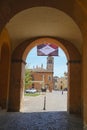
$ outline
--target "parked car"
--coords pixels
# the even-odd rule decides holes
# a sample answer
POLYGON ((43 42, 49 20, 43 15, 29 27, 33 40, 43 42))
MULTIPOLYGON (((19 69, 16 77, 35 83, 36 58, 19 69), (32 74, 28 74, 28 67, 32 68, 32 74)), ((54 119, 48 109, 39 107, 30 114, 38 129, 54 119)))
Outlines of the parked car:
POLYGON ((29 89, 25 90, 26 93, 34 93, 38 91, 34 88, 29 89))
POLYGON ((63 91, 67 91, 69 89, 65 88, 64 87, 63 91))

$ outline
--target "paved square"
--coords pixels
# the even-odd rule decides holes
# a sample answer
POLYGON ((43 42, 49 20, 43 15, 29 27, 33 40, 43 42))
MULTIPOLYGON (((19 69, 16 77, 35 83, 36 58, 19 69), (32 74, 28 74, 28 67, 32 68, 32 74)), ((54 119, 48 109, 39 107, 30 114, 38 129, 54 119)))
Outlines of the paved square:
POLYGON ((30 96, 25 96, 24 101, 24 112, 43 112, 44 104, 44 97, 46 97, 46 106, 45 104, 46 111, 45 109, 46 113, 48 111, 67 111, 67 92, 65 91, 64 90, 63 95, 61 91, 53 91, 52 93, 46 92, 47 93, 42 93, 38 96, 34 97, 30 96))

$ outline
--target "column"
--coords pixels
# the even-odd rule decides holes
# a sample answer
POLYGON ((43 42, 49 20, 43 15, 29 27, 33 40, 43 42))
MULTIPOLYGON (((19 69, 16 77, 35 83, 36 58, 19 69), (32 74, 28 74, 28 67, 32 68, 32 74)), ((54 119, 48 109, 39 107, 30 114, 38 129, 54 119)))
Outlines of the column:
POLYGON ((8 111, 20 111, 23 105, 23 99, 24 87, 24 83, 23 85, 24 81, 24 71, 25 67, 24 69, 25 65, 25 62, 23 60, 17 59, 16 60, 12 60, 11 73, 11 81, 9 95, 9 100, 8 111))
POLYGON ((68 85, 68 105, 67 103, 68 108, 68 112, 71 113, 81 115, 81 110, 82 112, 81 108, 82 104, 81 103, 81 61, 79 60, 71 60, 69 61, 68 62, 68 75, 69 73, 68 78, 68 82, 69 80, 68 85))
MULTIPOLYGON (((83 94, 83 122, 84 122, 84 125, 87 130, 87 37, 86 38, 84 42, 84 46, 83 46, 83 75, 82 76, 83 76, 83 84, 82 85, 83 85, 82 91, 83 93, 82 94, 83 94)), ((87 35, 86 35, 87 36, 87 35)))

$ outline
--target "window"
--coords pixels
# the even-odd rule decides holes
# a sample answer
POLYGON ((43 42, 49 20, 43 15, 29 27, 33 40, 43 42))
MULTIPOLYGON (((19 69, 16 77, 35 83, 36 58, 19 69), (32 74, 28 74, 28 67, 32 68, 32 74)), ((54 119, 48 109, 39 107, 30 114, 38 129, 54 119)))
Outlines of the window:
POLYGON ((48 80, 51 81, 51 76, 48 76, 48 80))

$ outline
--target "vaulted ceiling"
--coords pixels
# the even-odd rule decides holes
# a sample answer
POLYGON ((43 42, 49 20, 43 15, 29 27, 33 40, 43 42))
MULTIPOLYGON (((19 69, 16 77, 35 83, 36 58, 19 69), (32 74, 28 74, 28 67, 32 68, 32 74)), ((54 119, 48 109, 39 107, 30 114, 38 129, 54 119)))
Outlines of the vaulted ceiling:
POLYGON ((49 36, 52 37, 57 37, 65 39, 73 43, 81 53, 82 52, 83 40, 83 36, 85 36, 87 28, 86 24, 87 22, 87 0, 60 0, 31 0, 33 1, 27 0, 21 0, 23 1, 17 0, 0 0, 0 33, 4 27, 6 27, 9 33, 11 40, 12 50, 18 45, 25 40, 37 37, 49 36))
POLYGON ((79 47, 82 43, 82 38, 81 33, 79 28, 76 24, 72 18, 65 13, 57 9, 48 7, 34 7, 20 12, 15 15, 8 23, 6 26, 10 35, 11 40, 12 44, 12 47, 15 47, 22 42, 27 39, 33 38, 35 37, 46 36, 59 37, 67 40, 71 42, 76 45, 79 50, 79 47), (79 43, 79 46, 78 45, 79 43))

